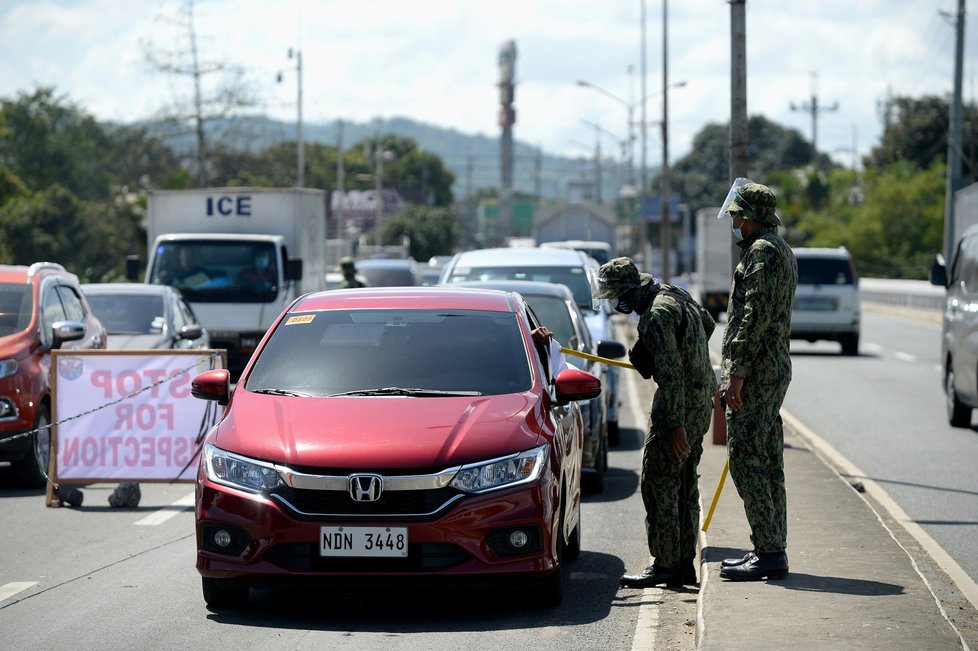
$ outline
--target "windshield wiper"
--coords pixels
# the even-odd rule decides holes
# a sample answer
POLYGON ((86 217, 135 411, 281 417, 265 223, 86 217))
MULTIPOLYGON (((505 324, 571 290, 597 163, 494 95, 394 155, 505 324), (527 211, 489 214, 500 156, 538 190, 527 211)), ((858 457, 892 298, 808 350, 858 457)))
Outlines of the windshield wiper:
POLYGON ((326 395, 326 397, 359 396, 370 396, 393 395, 402 396, 425 397, 454 396, 479 396, 483 394, 478 391, 456 391, 416 388, 392 387, 385 387, 381 388, 362 389, 326 395))
POLYGON ((312 394, 298 392, 284 389, 270 388, 264 388, 260 389, 248 390, 256 393, 281 396, 298 397, 313 397, 312 394))

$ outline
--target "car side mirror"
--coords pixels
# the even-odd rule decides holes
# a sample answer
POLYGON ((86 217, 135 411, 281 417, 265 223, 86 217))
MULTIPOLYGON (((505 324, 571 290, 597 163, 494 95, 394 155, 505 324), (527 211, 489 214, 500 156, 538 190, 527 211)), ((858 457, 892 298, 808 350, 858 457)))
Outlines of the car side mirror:
POLYGON ((197 324, 187 324, 180 328, 179 332, 177 334, 177 338, 187 340, 196 340, 202 337, 203 333, 203 329, 201 325, 197 324))
POLYGON ((626 356, 627 352, 625 346, 618 341, 610 340, 599 341, 597 347, 597 355, 604 358, 611 359, 619 359, 626 356))
POLYGON ((932 263, 929 276, 931 284, 939 286, 946 287, 948 281, 946 263, 942 254, 937 253, 932 263))
POLYGON ((138 278, 140 267, 140 263, 138 255, 127 255, 125 262, 125 275, 128 281, 136 281, 138 278))
POLYGON ((557 376, 554 383, 557 405, 564 405, 574 401, 584 401, 598 397, 601 392, 601 380, 590 373, 575 369, 563 369, 557 376))
POLYGON ((191 382, 191 393, 194 397, 205 400, 212 400, 223 406, 228 404, 230 396, 230 374, 228 369, 214 369, 197 375, 191 382))
POLYGON ((74 321, 59 321, 52 324, 52 349, 59 349, 63 343, 82 339, 85 334, 85 327, 82 323, 74 321))
POLYGON ((297 281, 302 279, 303 273, 303 262, 301 258, 289 258, 286 263, 286 280, 292 280, 297 281))

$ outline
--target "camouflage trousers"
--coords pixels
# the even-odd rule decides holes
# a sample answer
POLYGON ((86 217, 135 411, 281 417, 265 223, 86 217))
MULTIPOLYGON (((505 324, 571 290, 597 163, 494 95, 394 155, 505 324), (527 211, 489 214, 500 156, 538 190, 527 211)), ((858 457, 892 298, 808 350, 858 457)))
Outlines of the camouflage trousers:
POLYGON ((783 448, 783 426, 779 412, 787 390, 787 385, 770 385, 748 392, 749 384, 745 384, 743 408, 736 412, 726 410, 728 461, 730 475, 743 502, 746 516, 751 530, 751 540, 755 550, 763 552, 780 552, 787 547, 787 522, 783 448))
MULTIPOLYGON (((641 491, 646 511, 646 529, 649 551, 658 566, 674 568, 695 558, 699 524, 698 465, 703 453, 703 439, 710 425, 711 409, 704 409, 686 418, 686 434, 691 450, 685 461, 680 461, 673 452, 668 432, 661 431, 653 425, 646 436, 644 444, 641 491)), ((657 422, 652 411, 652 423, 657 422)))

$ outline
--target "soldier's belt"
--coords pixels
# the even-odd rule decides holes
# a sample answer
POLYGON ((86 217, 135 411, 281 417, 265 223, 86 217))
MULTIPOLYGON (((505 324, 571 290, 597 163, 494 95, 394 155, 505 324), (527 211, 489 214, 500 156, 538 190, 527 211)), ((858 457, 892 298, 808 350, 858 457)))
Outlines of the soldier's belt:
POLYGON ((603 363, 630 369, 636 368, 632 364, 598 356, 564 347, 559 347, 562 353, 586 359, 594 362, 603 363))

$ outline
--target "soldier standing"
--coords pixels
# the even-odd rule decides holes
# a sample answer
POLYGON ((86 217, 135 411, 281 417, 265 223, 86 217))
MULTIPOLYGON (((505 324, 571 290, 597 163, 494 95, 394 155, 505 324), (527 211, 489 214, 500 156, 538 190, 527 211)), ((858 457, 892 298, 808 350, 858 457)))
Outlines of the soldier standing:
POLYGON ((695 558, 699 521, 699 497, 697 481, 697 467, 702 455, 702 440, 710 425, 716 382, 706 344, 716 325, 711 317, 683 288, 656 282, 650 274, 639 273, 632 259, 621 257, 602 265, 598 273, 599 288, 593 293, 595 299, 617 299, 616 311, 625 314, 634 312, 639 315, 638 340, 629 355, 631 362, 644 377, 654 379, 658 386, 652 404, 649 428, 644 441, 641 487, 646 513, 646 531, 649 550, 655 561, 639 574, 625 574, 621 580, 622 587, 643 588, 663 584, 672 587, 696 583, 695 558))
POLYGON ((354 259, 348 256, 344 256, 339 263, 340 268, 344 278, 339 284, 339 288, 354 288, 365 287, 368 285, 359 279, 356 274, 356 268, 354 259))
POLYGON ((788 574, 786 498, 784 478, 782 421, 779 414, 791 377, 789 346, 792 303, 797 281, 797 263, 791 248, 778 234, 777 227, 781 222, 776 213, 776 195, 766 186, 748 181, 738 186, 736 182, 719 216, 728 215, 732 221, 732 230, 742 252, 732 282, 722 349, 721 399, 725 402, 728 438, 729 471, 744 505, 754 549, 743 557, 722 561, 720 577, 733 580, 749 580, 783 578, 788 574))

